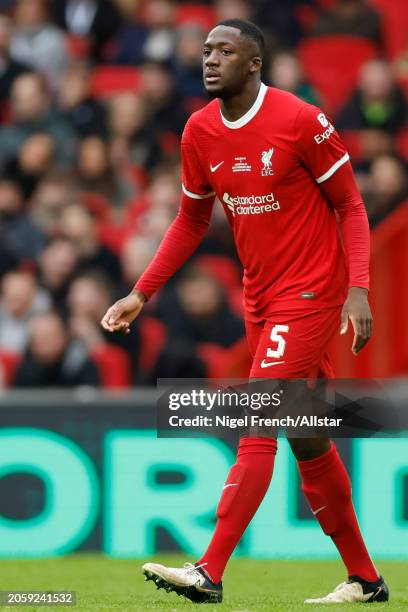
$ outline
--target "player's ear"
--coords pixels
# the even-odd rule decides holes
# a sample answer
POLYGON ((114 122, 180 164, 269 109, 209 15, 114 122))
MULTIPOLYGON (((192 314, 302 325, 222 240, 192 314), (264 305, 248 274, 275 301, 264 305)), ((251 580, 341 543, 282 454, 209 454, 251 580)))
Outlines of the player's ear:
POLYGON ((250 68, 249 66, 250 73, 254 73, 261 70, 262 64, 262 58, 259 56, 255 56, 251 58, 250 63, 250 68))

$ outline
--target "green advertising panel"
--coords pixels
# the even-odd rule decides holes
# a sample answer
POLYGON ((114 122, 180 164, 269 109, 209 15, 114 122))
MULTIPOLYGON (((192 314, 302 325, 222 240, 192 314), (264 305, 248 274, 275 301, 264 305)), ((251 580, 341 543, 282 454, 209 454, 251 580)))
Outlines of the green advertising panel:
MULTIPOLYGON (((222 487, 235 455, 234 444, 211 438, 193 439, 157 439, 149 404, 139 410, 126 403, 113 405, 90 402, 85 405, 73 402, 67 406, 2 410, 0 436, 0 554, 1 558, 53 556, 76 550, 99 550, 116 557, 145 557, 159 551, 182 550, 191 555, 199 554, 206 546, 213 531, 216 507, 222 487), (32 503, 40 498, 41 504, 32 503)), ((351 469, 354 497, 363 533, 375 557, 408 558, 408 438, 395 439, 359 439, 343 442, 340 450, 351 469)), ((307 508, 299 487, 296 465, 286 440, 280 439, 272 484, 255 518, 242 541, 237 553, 263 558, 302 557, 330 558, 337 555, 330 538, 326 537, 307 508)))

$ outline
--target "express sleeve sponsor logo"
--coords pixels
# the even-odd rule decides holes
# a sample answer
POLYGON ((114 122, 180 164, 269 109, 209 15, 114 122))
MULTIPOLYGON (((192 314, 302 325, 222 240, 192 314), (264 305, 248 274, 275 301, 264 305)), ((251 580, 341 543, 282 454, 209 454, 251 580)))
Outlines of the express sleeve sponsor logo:
POLYGON ((322 112, 317 115, 318 122, 319 121, 324 128, 326 128, 329 124, 329 122, 324 113, 323 114, 322 112))
POLYGON ((317 144, 320 144, 329 139, 331 135, 334 131, 334 126, 331 124, 329 124, 329 127, 323 132, 314 136, 314 139, 317 144))

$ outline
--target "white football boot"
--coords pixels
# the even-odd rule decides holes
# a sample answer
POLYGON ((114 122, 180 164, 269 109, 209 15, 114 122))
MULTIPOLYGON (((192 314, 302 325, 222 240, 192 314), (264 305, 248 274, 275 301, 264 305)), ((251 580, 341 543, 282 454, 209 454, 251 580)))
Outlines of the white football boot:
POLYGON ((145 580, 153 580, 158 589, 163 588, 168 592, 175 591, 178 595, 182 595, 194 602, 199 603, 221 603, 223 591, 222 582, 215 584, 211 580, 203 570, 201 565, 194 565, 190 563, 185 563, 183 568, 174 568, 154 563, 147 563, 142 566, 142 570, 145 576, 145 580))
POLYGON ((376 582, 367 582, 356 576, 351 576, 347 581, 340 584, 334 589, 334 591, 323 597, 306 599, 304 603, 311 604, 323 604, 352 603, 361 602, 365 603, 380 602, 386 602, 389 598, 389 593, 388 588, 381 576, 376 582))

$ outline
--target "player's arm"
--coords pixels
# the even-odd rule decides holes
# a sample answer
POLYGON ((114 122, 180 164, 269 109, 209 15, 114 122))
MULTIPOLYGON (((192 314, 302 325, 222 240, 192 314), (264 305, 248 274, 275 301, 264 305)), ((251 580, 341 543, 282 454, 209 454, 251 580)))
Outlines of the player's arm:
POLYGON ((367 215, 364 204, 355 181, 350 161, 342 140, 328 118, 317 108, 306 104, 298 115, 295 124, 295 133, 296 147, 302 160, 338 214, 349 271, 349 292, 342 311, 340 333, 346 333, 349 318, 355 331, 352 350, 355 355, 361 350, 371 337, 373 328, 371 311, 368 301, 369 277, 370 237, 367 215))
POLYGON ((368 220, 364 204, 356 184, 350 162, 348 161, 331 177, 320 186, 338 214, 341 227, 344 246, 349 266, 349 289, 348 296, 342 310, 340 333, 345 334, 348 328, 348 319, 352 323, 354 331, 354 338, 352 348, 353 353, 357 354, 365 345, 371 337, 373 329, 372 315, 368 301, 370 237, 368 220))
POLYGON ((174 275, 194 252, 202 240, 207 229, 210 221, 215 195, 203 174, 192 140, 188 123, 182 139, 182 159, 183 191, 179 212, 167 231, 160 245, 156 254, 128 296, 119 300, 108 309, 101 322, 102 327, 109 332, 119 331, 129 333, 131 323, 139 314, 143 307, 144 303, 174 275))

